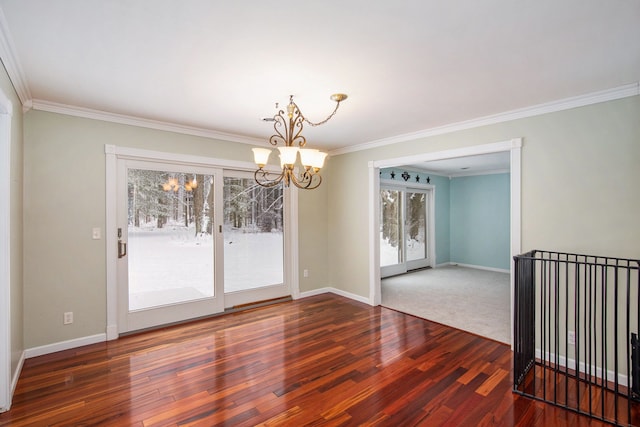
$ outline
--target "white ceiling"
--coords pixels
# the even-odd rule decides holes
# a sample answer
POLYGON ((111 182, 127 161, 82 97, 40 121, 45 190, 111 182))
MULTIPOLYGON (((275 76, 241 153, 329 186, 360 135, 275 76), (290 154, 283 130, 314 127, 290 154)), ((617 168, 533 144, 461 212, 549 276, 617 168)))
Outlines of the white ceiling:
POLYGON ((272 132, 272 126, 259 119, 274 114, 274 102, 286 103, 291 93, 304 113, 312 121, 322 120, 334 107, 329 95, 341 91, 350 95, 329 124, 304 130, 310 145, 327 149, 343 148, 638 82, 640 78, 640 0, 397 0, 340 0, 267 2, 260 0, 225 1, 193 0, 0 0, 4 35, 26 89, 22 96, 35 105, 61 105, 96 110, 232 134, 248 141, 265 140, 272 132))

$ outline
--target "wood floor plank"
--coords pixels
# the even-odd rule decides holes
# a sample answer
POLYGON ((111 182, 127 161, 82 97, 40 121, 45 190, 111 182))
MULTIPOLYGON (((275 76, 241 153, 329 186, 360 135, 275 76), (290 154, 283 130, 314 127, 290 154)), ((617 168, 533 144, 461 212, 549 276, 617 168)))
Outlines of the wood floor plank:
POLYGON ((508 346, 435 323, 379 307, 371 307, 330 293, 127 336, 116 340, 29 359, 25 362, 10 411, 0 414, 0 426, 218 426, 341 426, 360 425, 383 426, 416 425, 432 426, 485 425, 508 426, 587 425, 597 427, 604 424, 550 405, 528 399, 511 392, 511 352, 508 346))

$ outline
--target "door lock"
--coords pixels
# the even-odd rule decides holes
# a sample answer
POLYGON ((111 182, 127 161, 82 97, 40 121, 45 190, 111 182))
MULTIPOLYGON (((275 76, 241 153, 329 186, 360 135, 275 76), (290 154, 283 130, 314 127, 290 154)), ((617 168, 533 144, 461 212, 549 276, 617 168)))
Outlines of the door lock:
POLYGON ((122 240, 122 229, 118 227, 118 258, 122 258, 126 256, 127 254, 127 244, 126 242, 122 240))

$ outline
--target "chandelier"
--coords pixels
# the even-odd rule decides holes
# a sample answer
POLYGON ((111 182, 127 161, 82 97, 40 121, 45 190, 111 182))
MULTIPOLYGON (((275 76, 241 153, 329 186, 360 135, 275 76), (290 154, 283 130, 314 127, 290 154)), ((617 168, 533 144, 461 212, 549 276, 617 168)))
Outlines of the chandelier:
MULTIPOLYGON (((169 191, 177 192, 181 188, 178 178, 174 177, 170 177, 166 182, 161 185, 164 191, 171 192, 169 191)), ((185 179, 184 187, 187 192, 193 191, 198 185, 195 175, 192 180, 185 179)))
POLYGON ((304 121, 311 126, 319 126, 330 120, 335 114, 341 102, 348 98, 346 94, 334 94, 330 98, 337 103, 332 113, 324 120, 314 123, 305 118, 293 100, 293 95, 291 95, 286 111, 286 119, 284 110, 280 110, 272 117, 263 120, 274 122, 274 129, 276 133, 269 138, 269 143, 274 146, 281 144, 278 148, 282 171, 278 173, 269 172, 264 169, 272 150, 264 148, 253 148, 254 161, 258 167, 254 174, 255 182, 264 187, 273 187, 282 182, 288 187, 291 183, 300 189, 315 189, 322 183, 320 172, 327 154, 316 149, 304 148, 307 140, 301 135, 304 121), (298 158, 298 152, 302 166, 299 173, 296 172, 296 165, 298 158))

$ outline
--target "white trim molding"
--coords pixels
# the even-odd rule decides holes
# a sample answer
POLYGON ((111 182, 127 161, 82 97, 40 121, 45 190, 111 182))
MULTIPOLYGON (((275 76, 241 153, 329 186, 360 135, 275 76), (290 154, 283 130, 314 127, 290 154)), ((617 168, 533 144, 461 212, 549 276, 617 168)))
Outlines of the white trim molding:
POLYGON ((396 136, 363 143, 330 151, 329 155, 333 156, 375 148, 454 132, 499 123, 551 113, 634 96, 640 95, 640 81, 629 84, 605 90, 567 98, 491 115, 454 123, 396 136))
POLYGON ((81 107, 36 99, 32 101, 32 109, 37 110, 50 112, 72 116, 92 119, 115 123, 128 125, 183 134, 203 137, 225 141, 236 142, 253 145, 264 145, 264 139, 255 138, 234 134, 222 132, 204 128, 189 126, 163 121, 143 118, 81 107))
POLYGON ((294 185, 289 188, 289 195, 288 202, 285 206, 289 210, 288 215, 288 225, 285 226, 285 233, 289 231, 289 237, 285 237, 285 259, 289 260, 288 265, 285 261, 286 281, 288 284, 292 299, 295 300, 300 298, 299 279, 299 244, 298 199, 298 190, 294 185))
POLYGON ((12 346, 11 327, 12 323, 11 308, 11 191, 12 184, 11 179, 11 122, 13 110, 13 104, 0 89, 0 191, 3 196, 0 200, 0 326, 0 412, 10 409, 13 394, 11 384, 11 362, 12 346))
POLYGON ((376 166, 371 160, 368 164, 369 180, 369 184, 368 188, 370 204, 368 219, 368 223, 370 232, 369 237, 369 274, 371 282, 369 288, 369 298, 371 305, 376 306, 381 305, 381 292, 378 291, 381 278, 380 263, 380 237, 379 233, 380 227, 380 204, 379 200, 381 179, 380 181, 380 166, 376 166), (377 283, 378 286, 371 286, 371 283, 377 283))
POLYGON ((323 294, 328 293, 332 293, 343 297, 369 305, 373 305, 368 298, 345 291, 332 287, 324 287, 300 293, 299 298, 305 298, 323 294))
POLYGON ((65 341, 50 344, 27 349, 25 351, 25 358, 31 358, 56 352, 66 350, 97 343, 104 342, 107 340, 106 334, 95 334, 97 335, 88 336, 65 341))
POLYGON ((541 348, 535 348, 535 355, 536 359, 541 360, 544 353, 544 360, 557 362, 558 366, 590 375, 600 379, 603 379, 611 383, 617 382, 620 386, 625 387, 629 386, 629 376, 625 375, 622 373, 618 373, 616 379, 616 372, 609 369, 605 370, 600 366, 593 364, 588 364, 583 361, 577 364, 576 360, 563 354, 552 353, 548 351, 542 352, 541 348))
POLYGON ((458 266, 460 267, 480 270, 495 272, 508 274, 512 271, 508 269, 503 269, 483 266, 477 265, 466 264, 455 262, 448 262, 450 263, 446 263, 438 265, 438 267, 447 266, 458 266))
POLYGON ((12 396, 15 392, 17 385, 26 357, 26 352, 22 351, 20 358, 14 371, 13 374, 11 385, 11 394, 12 396))
POLYGON ((31 104, 31 94, 26 76, 23 71, 17 56, 13 41, 4 13, 0 7, 0 57, 9 77, 20 100, 23 106, 23 112, 27 111, 31 104))

